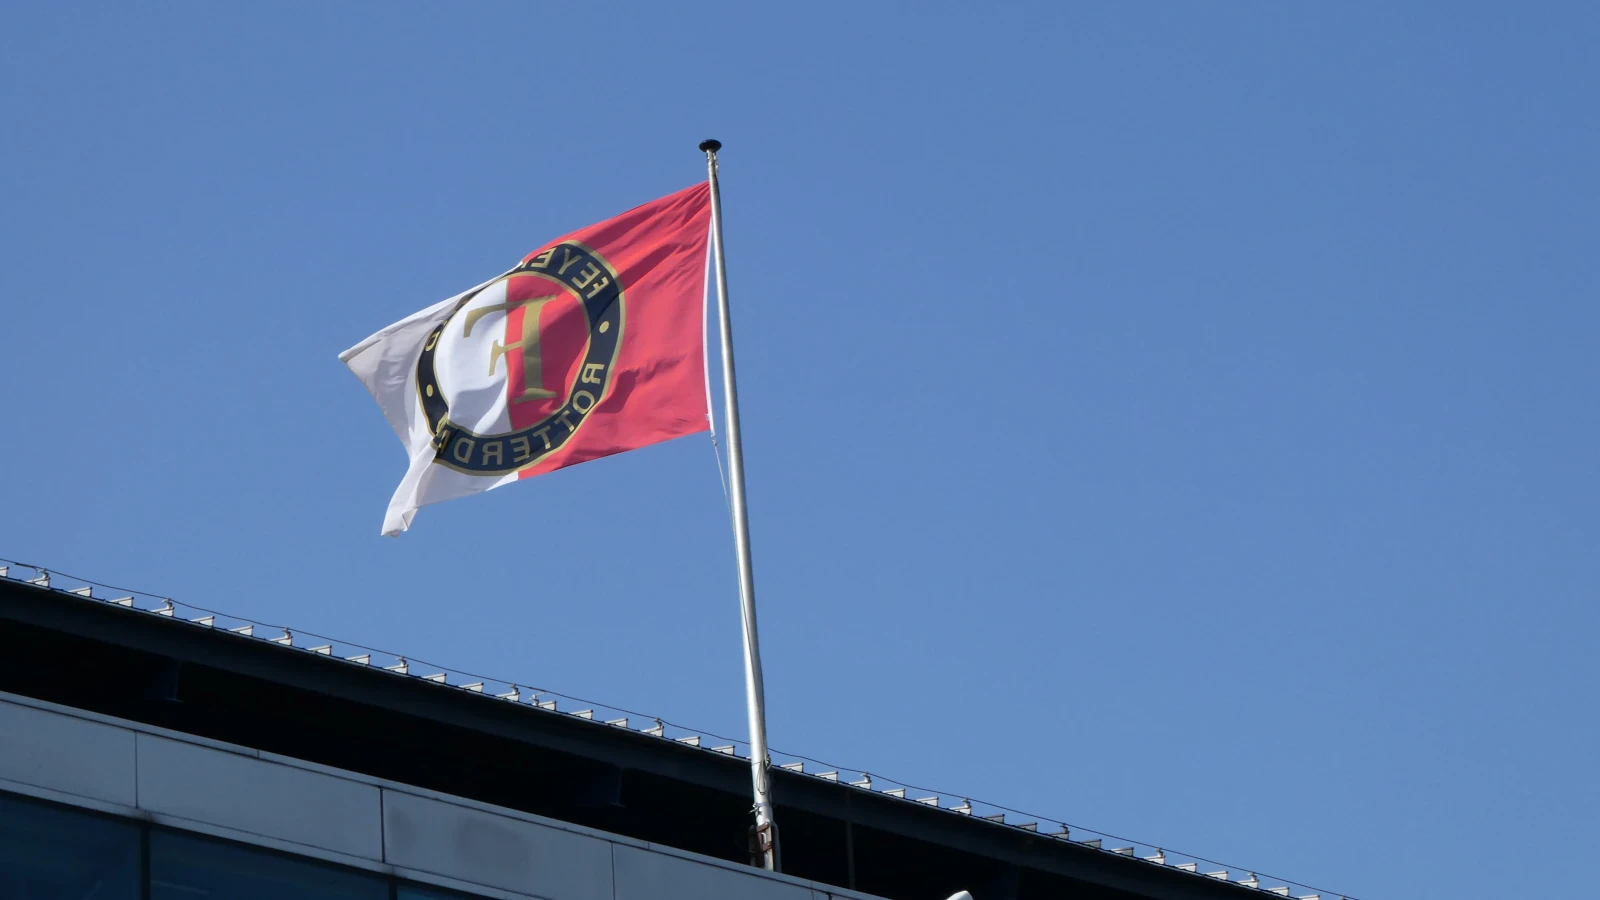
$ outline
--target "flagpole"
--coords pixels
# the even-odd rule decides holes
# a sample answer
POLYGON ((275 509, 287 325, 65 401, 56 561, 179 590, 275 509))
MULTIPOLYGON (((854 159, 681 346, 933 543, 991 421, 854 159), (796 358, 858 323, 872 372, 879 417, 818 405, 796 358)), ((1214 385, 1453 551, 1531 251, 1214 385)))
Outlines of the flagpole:
POLYGON ((712 219, 712 240, 719 313, 725 405, 726 442, 730 474, 730 497, 737 556, 743 633, 744 663, 756 827, 752 828, 751 862, 773 872, 778 869, 776 831, 770 788, 770 760, 766 737, 763 676, 760 659, 742 453, 729 302, 727 293, 717 157, 721 142, 711 139, 698 144, 707 157, 712 219))

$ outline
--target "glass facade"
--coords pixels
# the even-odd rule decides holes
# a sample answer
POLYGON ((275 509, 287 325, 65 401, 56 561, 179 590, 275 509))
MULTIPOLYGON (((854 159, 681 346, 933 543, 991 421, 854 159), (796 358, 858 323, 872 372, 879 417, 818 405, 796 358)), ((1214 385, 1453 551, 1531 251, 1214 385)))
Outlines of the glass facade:
POLYGON ((143 825, 0 793, 0 900, 387 900, 473 900, 467 895, 407 883, 383 876, 206 837, 143 825))
POLYGON ((308 900, 389 900, 389 884, 381 877, 205 838, 158 830, 150 835, 149 854, 150 900, 279 900, 284 897, 308 900))
POLYGON ((446 891, 436 888, 413 885, 402 883, 397 887, 397 900, 476 900, 467 895, 446 891))
POLYGON ((0 898, 19 900, 142 900, 141 830, 132 823, 106 819, 0 794, 0 898))

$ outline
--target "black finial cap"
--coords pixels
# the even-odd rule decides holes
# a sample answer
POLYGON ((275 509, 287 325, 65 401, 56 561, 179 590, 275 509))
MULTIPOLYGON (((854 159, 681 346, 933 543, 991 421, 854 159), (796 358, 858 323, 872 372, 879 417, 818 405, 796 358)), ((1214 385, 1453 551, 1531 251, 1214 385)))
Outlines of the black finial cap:
POLYGON ((721 142, 715 139, 708 139, 703 141, 698 145, 698 149, 703 152, 714 153, 720 150, 722 146, 721 142))

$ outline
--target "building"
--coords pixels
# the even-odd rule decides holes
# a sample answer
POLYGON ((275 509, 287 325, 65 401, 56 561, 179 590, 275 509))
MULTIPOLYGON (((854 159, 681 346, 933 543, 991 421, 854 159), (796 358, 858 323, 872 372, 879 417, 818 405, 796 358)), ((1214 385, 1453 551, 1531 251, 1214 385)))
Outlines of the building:
POLYGON ((1148 848, 1110 846, 1084 834, 1047 831, 936 798, 922 799, 847 775, 779 769, 773 775, 783 872, 772 874, 748 866, 749 764, 730 747, 713 748, 659 725, 568 711, 514 687, 461 682, 390 660, 138 595, 128 596, 14 564, 0 570, 0 875, 3 900, 268 900, 272 898, 410 900, 482 897, 557 900, 664 900, 681 897, 768 900, 941 900, 964 889, 980 900, 1064 898, 1241 898, 1310 894, 1148 848))

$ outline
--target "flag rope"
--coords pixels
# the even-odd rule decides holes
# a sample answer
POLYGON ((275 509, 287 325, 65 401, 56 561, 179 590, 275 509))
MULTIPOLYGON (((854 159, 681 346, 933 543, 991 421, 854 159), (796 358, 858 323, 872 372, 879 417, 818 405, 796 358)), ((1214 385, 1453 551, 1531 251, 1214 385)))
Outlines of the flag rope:
POLYGON ((717 437, 715 422, 709 351, 710 342, 704 337, 710 326, 710 297, 713 272, 714 248, 709 238, 710 228, 708 223, 708 238, 702 297, 702 341, 704 380, 706 392, 706 414, 713 453, 718 469, 719 477, 732 528, 733 507, 721 450, 717 437))

